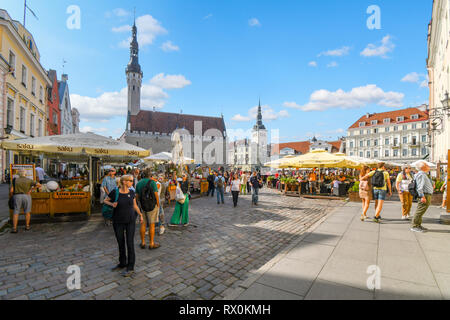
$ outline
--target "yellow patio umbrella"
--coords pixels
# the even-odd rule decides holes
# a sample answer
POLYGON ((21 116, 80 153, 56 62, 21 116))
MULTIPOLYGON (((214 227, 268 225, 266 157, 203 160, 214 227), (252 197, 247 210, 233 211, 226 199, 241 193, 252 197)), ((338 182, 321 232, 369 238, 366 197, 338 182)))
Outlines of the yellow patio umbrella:
POLYGON ((278 169, 279 168, 289 168, 282 166, 290 159, 296 157, 295 155, 289 155, 287 156, 264 164, 264 166, 278 169))
POLYGON ((313 150, 312 152, 289 159, 283 164, 288 167, 299 168, 346 168, 344 167, 350 168, 359 166, 359 163, 350 159, 346 157, 339 156, 329 153, 325 150, 313 150))

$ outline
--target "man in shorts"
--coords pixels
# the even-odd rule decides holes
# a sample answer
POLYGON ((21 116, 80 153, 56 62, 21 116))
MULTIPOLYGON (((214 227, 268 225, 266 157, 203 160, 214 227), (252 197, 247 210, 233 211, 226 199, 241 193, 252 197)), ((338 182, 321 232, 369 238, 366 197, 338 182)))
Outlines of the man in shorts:
POLYGON ((18 176, 20 177, 14 179, 10 191, 10 197, 14 197, 13 225, 12 233, 16 233, 19 231, 17 229, 19 216, 22 209, 24 211, 26 219, 26 226, 25 230, 30 230, 30 225, 32 204, 31 191, 36 187, 41 187, 41 185, 30 179, 26 178, 26 174, 24 170, 18 170, 18 176))
POLYGON ((146 226, 149 230, 149 249, 155 249, 160 247, 160 244, 154 242, 155 232, 155 225, 158 221, 159 210, 160 204, 158 192, 158 188, 156 182, 152 179, 153 175, 150 170, 148 167, 143 173, 143 178, 138 183, 136 187, 136 195, 138 200, 138 204, 140 204, 140 195, 149 181, 150 185, 155 194, 156 200, 156 205, 154 209, 150 212, 146 212, 142 210, 144 217, 145 222, 141 225, 140 229, 141 245, 140 244, 141 249, 145 249, 145 242, 146 226))

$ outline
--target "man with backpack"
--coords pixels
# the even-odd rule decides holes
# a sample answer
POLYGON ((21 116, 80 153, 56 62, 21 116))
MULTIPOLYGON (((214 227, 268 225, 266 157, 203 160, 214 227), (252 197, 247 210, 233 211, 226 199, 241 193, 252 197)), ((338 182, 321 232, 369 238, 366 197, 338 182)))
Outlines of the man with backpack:
POLYGON ((219 173, 216 173, 215 183, 217 198, 217 204, 220 204, 219 197, 220 197, 222 205, 223 203, 224 205, 224 195, 225 179, 222 175, 220 171, 219 173))
POLYGON ((416 166, 419 171, 414 177, 414 181, 410 187, 410 193, 417 193, 419 200, 415 214, 412 222, 412 226, 411 231, 423 233, 429 229, 422 227, 422 218, 427 210, 431 203, 431 199, 433 192, 433 186, 431 180, 427 174, 430 169, 428 165, 424 161, 420 161, 416 166))
POLYGON ((158 188, 156 182, 152 179, 153 175, 148 167, 143 173, 143 178, 138 183, 136 187, 136 192, 137 198, 145 219, 145 223, 142 223, 140 228, 141 246, 140 244, 141 249, 145 249, 145 239, 146 227, 150 228, 149 229, 149 249, 155 249, 160 247, 160 244, 154 242, 155 230, 155 225, 158 221, 158 217, 160 204, 158 192, 158 188))
POLYGON ((389 190, 388 196, 391 197, 392 195, 392 188, 389 173, 385 169, 385 163, 382 162, 378 164, 378 169, 371 172, 366 175, 363 179, 371 178, 371 182, 373 189, 373 198, 375 201, 376 214, 373 220, 374 222, 379 223, 381 219, 380 215, 383 207, 384 202, 386 199, 387 191, 389 190))
POLYGON ((250 179, 250 183, 252 187, 252 205, 258 205, 258 201, 259 189, 263 187, 261 179, 258 178, 257 173, 258 172, 254 171, 252 176, 250 179))

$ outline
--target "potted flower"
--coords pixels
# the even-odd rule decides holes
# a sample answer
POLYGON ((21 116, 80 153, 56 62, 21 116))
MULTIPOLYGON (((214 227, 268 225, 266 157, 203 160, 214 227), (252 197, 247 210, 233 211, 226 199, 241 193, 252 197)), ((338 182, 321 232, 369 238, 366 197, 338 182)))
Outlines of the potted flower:
POLYGON ((434 205, 439 206, 442 204, 443 192, 441 192, 441 189, 444 184, 444 181, 436 180, 434 185, 434 191, 431 200, 431 205, 434 205))
POLYGON ((361 201, 361 200, 359 196, 359 181, 356 181, 353 186, 349 189, 348 194, 349 192, 349 200, 353 202, 357 202, 361 201))

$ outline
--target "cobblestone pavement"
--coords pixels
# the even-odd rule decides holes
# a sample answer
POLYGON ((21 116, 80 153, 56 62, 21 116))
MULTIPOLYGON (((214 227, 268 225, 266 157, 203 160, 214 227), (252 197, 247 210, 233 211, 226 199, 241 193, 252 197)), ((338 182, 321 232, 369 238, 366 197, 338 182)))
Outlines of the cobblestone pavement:
MULTIPOLYGON (((0 298, 5 299, 163 299, 175 295, 183 299, 222 299, 249 276, 249 271, 258 269, 301 234, 311 225, 329 212, 333 207, 340 206, 341 202, 325 200, 311 200, 281 196, 275 191, 263 188, 260 195, 260 204, 252 208, 250 195, 240 197, 238 207, 233 209, 231 198, 228 194, 224 205, 217 205, 216 198, 201 198, 190 201, 190 223, 189 227, 169 229, 164 235, 156 237, 162 247, 156 250, 140 249, 138 232, 136 232, 136 259, 135 274, 130 278, 122 278, 118 272, 109 271, 118 262, 118 250, 112 227, 105 227, 100 216, 94 216, 88 221, 34 224, 28 233, 21 227, 18 234, 7 233, 0 237, 0 298), (69 291, 65 285, 70 274, 66 274, 67 267, 75 264, 81 267, 81 289, 69 291)), ((166 208, 166 220, 170 219, 174 208, 166 208)))

